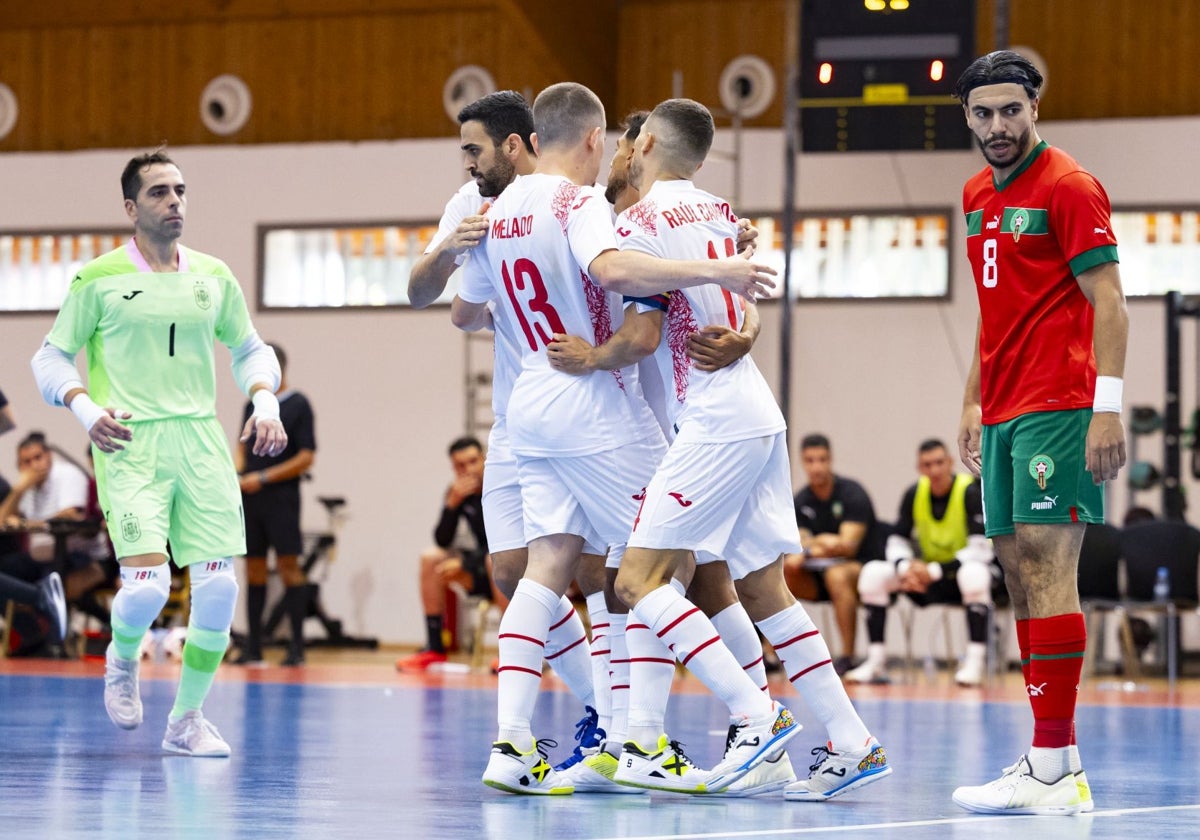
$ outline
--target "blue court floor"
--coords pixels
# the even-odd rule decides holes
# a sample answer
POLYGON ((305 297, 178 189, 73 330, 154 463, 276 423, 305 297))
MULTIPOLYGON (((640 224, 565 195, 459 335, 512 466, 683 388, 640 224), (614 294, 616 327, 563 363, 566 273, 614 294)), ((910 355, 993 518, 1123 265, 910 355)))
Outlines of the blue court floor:
MULTIPOLYGON (((1020 693, 941 690, 924 699, 899 687, 855 693, 860 712, 887 750, 895 771, 891 778, 826 804, 789 803, 776 796, 742 800, 709 800, 666 795, 518 797, 494 791, 479 782, 494 729, 494 678, 480 676, 404 677, 383 669, 364 681, 353 671, 340 680, 333 666, 304 672, 269 669, 254 677, 226 676, 216 683, 205 710, 234 749, 231 759, 195 759, 164 755, 158 747, 175 688, 170 666, 158 666, 142 680, 147 723, 132 733, 113 728, 102 708, 102 666, 46 663, 31 675, 0 666, 0 838, 413 838, 419 840, 450 838, 744 838, 869 836, 888 838, 1200 838, 1200 776, 1196 765, 1200 712, 1195 702, 1166 704, 1147 697, 1110 697, 1079 707, 1078 734, 1098 809, 1088 817, 988 817, 968 815, 949 800, 956 784, 987 782, 1027 747, 1031 715, 1020 693)), ((671 732, 703 764, 712 764, 723 747, 727 720, 723 706, 686 678, 668 713, 671 732)), ((538 710, 545 723, 537 734, 560 740, 553 761, 565 753, 580 712, 576 701, 549 679, 538 710)), ((796 695, 785 686, 778 692, 806 727, 788 750, 798 773, 806 776, 810 750, 825 737, 796 695)))

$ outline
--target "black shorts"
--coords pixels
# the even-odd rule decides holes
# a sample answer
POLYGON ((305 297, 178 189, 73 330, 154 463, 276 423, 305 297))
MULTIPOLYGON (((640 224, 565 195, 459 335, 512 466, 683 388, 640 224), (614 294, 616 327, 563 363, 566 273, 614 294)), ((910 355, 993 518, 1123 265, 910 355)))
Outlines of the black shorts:
POLYGON ((272 547, 277 555, 294 556, 302 555, 303 545, 300 526, 300 497, 298 484, 282 484, 275 486, 269 485, 257 493, 243 496, 246 538, 246 555, 252 557, 265 557, 272 547))
POLYGON ((470 574, 472 579, 471 595, 490 599, 492 595, 491 587, 486 565, 486 552, 475 550, 462 550, 461 555, 461 561, 463 570, 470 574))

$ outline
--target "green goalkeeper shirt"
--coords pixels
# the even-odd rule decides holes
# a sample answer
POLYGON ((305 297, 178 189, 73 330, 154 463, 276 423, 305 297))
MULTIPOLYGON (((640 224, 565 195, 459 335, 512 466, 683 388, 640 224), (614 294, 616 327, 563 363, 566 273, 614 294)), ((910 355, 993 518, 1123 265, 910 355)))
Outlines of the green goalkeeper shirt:
POLYGON ((99 405, 130 411, 133 422, 178 418, 204 419, 216 416, 214 338, 233 349, 251 336, 253 329, 242 291, 228 267, 218 259, 180 246, 178 271, 163 273, 153 272, 132 241, 88 263, 75 276, 48 338, 51 344, 72 356, 87 347, 89 396, 99 405))

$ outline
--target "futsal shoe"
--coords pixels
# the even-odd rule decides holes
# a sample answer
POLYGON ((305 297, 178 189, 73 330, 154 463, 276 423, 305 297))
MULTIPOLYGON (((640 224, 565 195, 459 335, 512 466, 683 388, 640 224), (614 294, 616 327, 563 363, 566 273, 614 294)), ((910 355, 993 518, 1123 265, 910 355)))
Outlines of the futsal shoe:
POLYGON ((984 680, 985 664, 984 658, 968 653, 963 660, 961 666, 956 672, 954 677, 956 685, 967 687, 977 687, 982 685, 984 680))
POLYGON ((140 699, 138 673, 139 660, 128 660, 120 658, 117 654, 114 646, 111 642, 106 650, 106 656, 104 702, 106 711, 111 721, 120 728, 130 730, 137 728, 143 721, 143 707, 140 699))
POLYGON ((796 801, 824 801, 836 797, 884 778, 893 772, 885 753, 876 738, 869 737, 864 747, 858 750, 835 751, 830 741, 826 746, 814 748, 811 752, 818 759, 810 768, 810 778, 796 782, 784 788, 784 799, 796 801))
POLYGON ((1095 806, 1086 774, 1083 770, 1079 770, 1074 774, 1077 788, 1081 804, 1080 813, 1088 813, 1094 810, 1095 806))
POLYGON ((199 710, 190 710, 177 720, 168 720, 168 725, 161 745, 163 750, 177 754, 198 757, 228 757, 231 753, 228 743, 224 741, 214 725, 205 719, 199 710))
POLYGON ((38 606, 43 613, 51 619, 52 640, 58 643, 65 641, 67 630, 67 606, 61 576, 56 572, 50 572, 37 583, 38 597, 38 606))
POLYGON ((1069 772, 1054 782, 1046 783, 1034 777, 1027 756, 1022 756, 1014 765, 1005 768, 1000 778, 981 786, 958 787, 953 794, 953 801, 961 807, 971 812, 987 814, 1043 815, 1071 815, 1079 813, 1082 808, 1077 775, 1069 772))
POLYGON ((732 722, 737 732, 730 741, 724 757, 710 772, 706 785, 706 792, 715 793, 730 786, 784 746, 801 728, 788 709, 776 701, 772 701, 770 713, 759 718, 745 716, 732 722))
POLYGON ((620 784, 614 778, 619 765, 617 757, 598 747, 583 750, 583 758, 561 774, 563 778, 571 783, 576 794, 590 793, 635 795, 648 793, 646 789, 620 784))
POLYGON ((890 684, 891 680, 884 663, 875 661, 869 657, 860 665, 844 673, 843 679, 848 682, 859 684, 874 684, 879 685, 890 684))
POLYGON ((574 787, 546 762, 545 746, 555 746, 553 741, 536 742, 528 752, 522 752, 510 742, 498 741, 493 743, 491 754, 482 779, 485 785, 514 794, 543 795, 566 795, 574 792, 574 787))
POLYGON ((599 749, 603 742, 606 734, 599 726, 598 712, 590 706, 585 706, 585 715, 576 725, 575 739, 577 744, 571 755, 564 761, 554 766, 555 770, 561 773, 575 766, 582 761, 587 751, 599 749))
POLYGON ((664 733, 653 748, 647 750, 635 741, 625 741, 613 779, 620 784, 643 789, 692 794, 699 794, 707 792, 708 773, 697 766, 684 752, 681 743, 669 739, 664 733))
POLYGON ((790 784, 796 782, 796 776, 790 760, 785 752, 781 750, 764 761, 732 785, 721 791, 711 794, 712 797, 736 798, 751 797, 778 791, 785 788, 790 784))
POLYGON ((395 663, 396 670, 403 672, 424 672, 432 665, 436 663, 446 663, 447 655, 443 652, 428 650, 421 650, 409 656, 398 659, 395 663))

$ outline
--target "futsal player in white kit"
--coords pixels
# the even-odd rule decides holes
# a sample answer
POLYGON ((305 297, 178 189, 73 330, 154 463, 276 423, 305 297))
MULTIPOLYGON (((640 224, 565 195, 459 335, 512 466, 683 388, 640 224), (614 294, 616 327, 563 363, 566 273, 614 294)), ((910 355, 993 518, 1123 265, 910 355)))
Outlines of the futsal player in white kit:
MULTIPOLYGON (((788 591, 782 575, 782 554, 798 550, 783 418, 772 393, 749 355, 712 373, 698 370, 686 353, 687 337, 710 323, 739 328, 744 314, 739 299, 712 284, 672 292, 651 303, 664 309, 663 341, 656 353, 667 392, 667 409, 677 434, 645 492, 617 579, 617 592, 638 619, 652 628, 680 661, 718 693, 744 690, 744 684, 733 680, 713 642, 716 632, 701 612, 670 584, 673 572, 693 552, 699 565, 725 557, 747 611, 777 652, 790 679, 829 731, 830 743, 818 749, 810 777, 786 787, 785 798, 821 801, 890 775, 885 752, 862 724, 833 668, 828 649, 810 618, 788 591)), ((679 99, 661 103, 651 114, 636 141, 630 176, 643 198, 619 216, 616 230, 621 249, 666 258, 720 258, 734 253, 738 224, 727 202, 694 186, 690 180, 710 149, 714 128, 709 111, 697 102, 679 99)), ((660 733, 631 729, 616 779, 637 784, 661 769, 655 759, 660 733)), ((756 735, 738 730, 729 737, 732 752, 756 735)), ((728 759, 714 769, 706 784, 716 787, 728 759)))
MULTIPOLYGON (((536 160, 531 139, 533 131, 532 111, 524 97, 515 91, 497 91, 470 103, 457 114, 464 165, 471 177, 447 202, 437 231, 411 272, 408 291, 413 307, 424 308, 440 297, 454 271, 466 262, 487 231, 486 208, 519 175, 532 173, 536 160)), ((492 382, 493 425, 488 440, 483 493, 483 509, 495 585, 510 599, 526 564, 526 545, 516 462, 508 443, 506 416, 508 398, 520 367, 520 353, 510 321, 496 322, 492 382)), ((582 759, 584 750, 599 747, 611 718, 606 663, 592 656, 585 629, 569 598, 561 598, 552 620, 545 653, 547 662, 585 707, 585 714, 576 727, 576 748, 558 768, 566 769, 582 759)), ((603 599, 603 557, 593 557, 587 565, 600 571, 594 580, 579 581, 586 596, 597 592, 603 599)), ((603 547, 591 551, 602 556, 603 547)))
MULTIPOLYGON (((661 452, 661 438, 647 438, 638 421, 637 395, 626 389, 618 371, 573 377, 550 368, 544 349, 555 334, 593 335, 601 342, 612 333, 612 318, 603 286, 622 293, 643 294, 715 281, 750 298, 771 286, 769 269, 739 258, 717 261, 672 262, 618 252, 602 191, 593 186, 604 155, 604 110, 596 95, 580 85, 565 83, 544 90, 533 105, 539 161, 535 174, 516 179, 490 209, 490 232, 466 267, 463 287, 452 307, 452 320, 463 329, 481 328, 490 320, 486 302, 499 296, 494 317, 516 323, 523 366, 511 396, 508 414, 510 439, 518 460, 530 561, 501 625, 498 733, 484 778, 485 784, 515 793, 570 793, 573 788, 546 764, 529 722, 540 686, 542 649, 553 608, 574 575, 577 555, 586 538, 594 544, 618 545, 626 538, 648 470, 661 452)), ((796 727, 788 712, 762 695, 727 652, 732 668, 751 688, 743 704, 730 710, 749 719, 760 734, 760 748, 742 750, 730 772, 720 774, 723 786, 733 782, 790 738, 796 727)))

